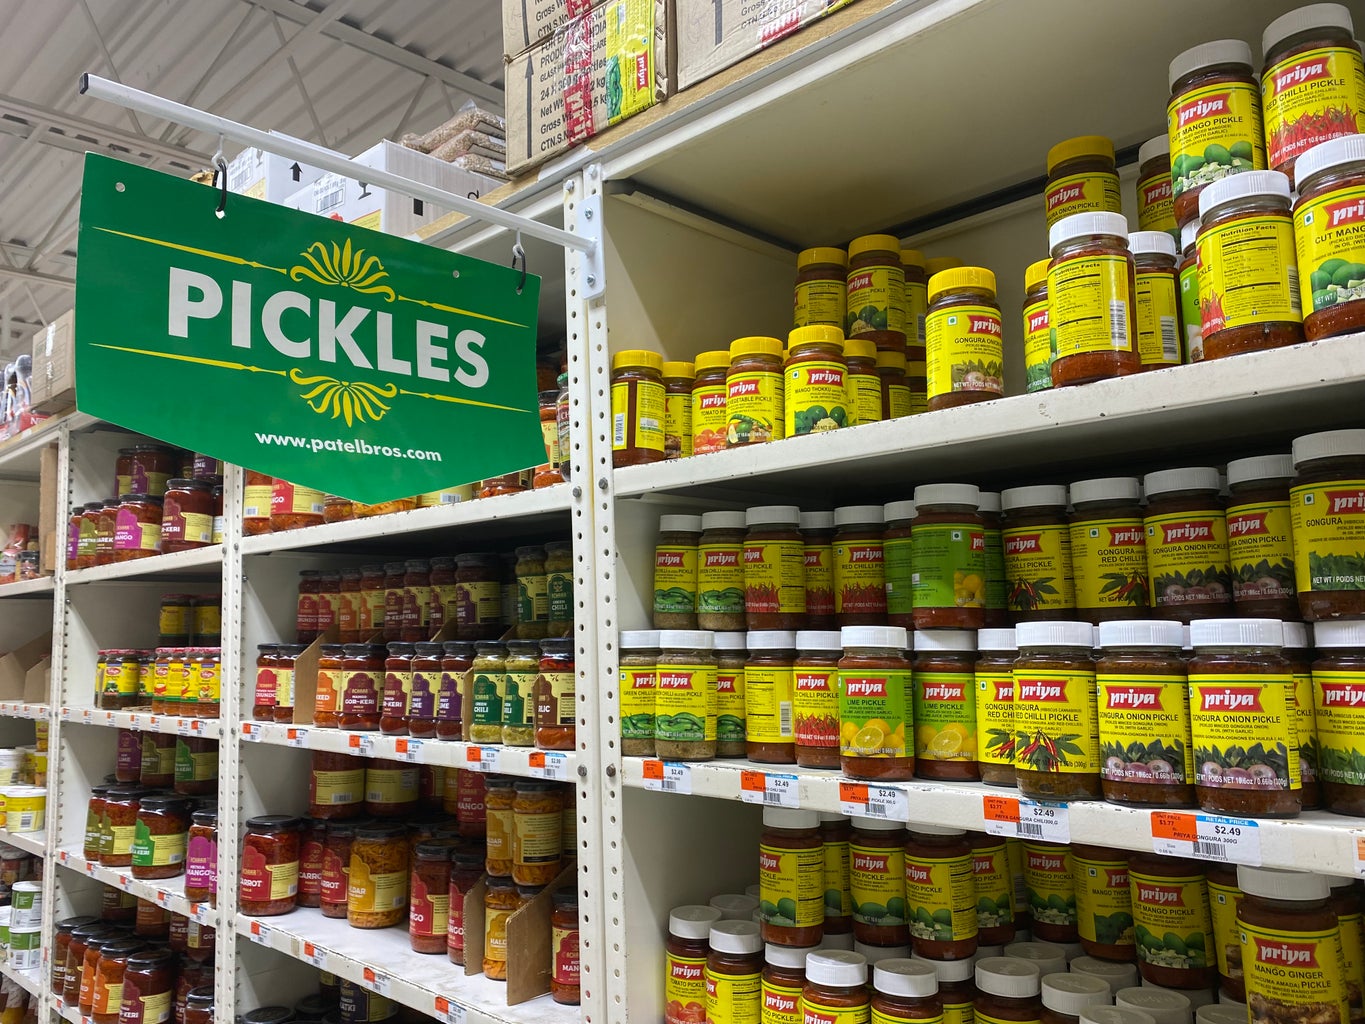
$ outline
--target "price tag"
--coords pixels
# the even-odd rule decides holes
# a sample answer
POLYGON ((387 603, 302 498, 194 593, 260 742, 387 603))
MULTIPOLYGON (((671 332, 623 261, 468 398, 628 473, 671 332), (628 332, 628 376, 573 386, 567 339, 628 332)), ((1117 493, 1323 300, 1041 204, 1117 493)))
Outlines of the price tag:
POLYGON ((301 748, 307 746, 308 729, 303 727, 289 727, 286 732, 286 743, 288 746, 301 748))
POLYGON ((70 856, 68 852, 69 851, 61 850, 58 853, 58 862, 66 866, 69 862, 70 856))
POLYGON ((646 758, 642 766, 644 788, 653 791, 690 795, 692 791, 691 782, 691 771, 689 765, 646 758))
POLYGON ((319 969, 325 969, 328 958, 328 954, 326 950, 318 947, 312 942, 305 941, 303 944, 303 959, 319 969))
POLYGON ((469 770, 484 772, 496 772, 496 764, 499 752, 497 747, 469 746, 466 751, 466 763, 465 767, 469 770))
POLYGON ((557 781, 568 781, 567 757, 561 753, 535 751, 528 755, 529 776, 536 778, 557 781))
POLYGON ((422 746, 422 740, 410 738, 398 738, 395 742, 395 759, 407 762, 416 762, 422 746))
POLYGON ((366 966, 363 970, 364 983, 367 987, 383 996, 389 996, 391 989, 391 981, 390 976, 366 966))
POLYGON ((81 715, 81 719, 84 724, 91 724, 92 720, 92 711, 89 709, 83 709, 81 715))
POLYGON ((171 903, 171 894, 164 890, 154 890, 154 901, 163 907, 169 908, 171 903))
POLYGON ((348 736, 348 746, 350 750, 361 756, 369 756, 373 754, 375 744, 374 738, 366 734, 353 733, 348 736))
POLYGON ((1165 855, 1218 860, 1257 866, 1261 864, 1259 825, 1255 820, 1211 815, 1175 812, 1154 812, 1150 818, 1154 853, 1165 855))
POLYGON ((775 807, 800 808, 799 797, 798 777, 790 774, 772 774, 754 770, 743 770, 741 774, 741 784, 740 797, 743 802, 775 807))
POLYGON ((903 791, 892 787, 840 782, 840 813, 849 816, 867 817, 903 821, 909 817, 907 794, 903 791))
POLYGON ((199 720, 188 718, 176 718, 176 731, 179 736, 189 736, 197 734, 201 731, 201 726, 199 720))
POLYGON ((466 1012, 465 1007, 451 1003, 447 998, 438 996, 434 1002, 434 1008, 438 1019, 449 1024, 464 1024, 466 1012))
POLYGON ((156 731, 161 717, 155 715, 145 716, 134 714, 131 719, 131 728, 140 729, 146 731, 156 731))
POLYGON ((249 937, 254 941, 262 945, 269 946, 271 941, 271 930, 266 926, 255 920, 252 920, 249 926, 249 937))
POLYGON ((244 740, 249 741, 257 741, 260 734, 259 726, 255 723, 251 722, 244 722, 242 725, 242 735, 244 740))
POLYGON ((1025 799, 1003 796, 988 795, 983 797, 983 815, 986 833, 1013 838, 1032 839, 1065 844, 1070 842, 1069 813, 1066 805, 1039 803, 1025 799))

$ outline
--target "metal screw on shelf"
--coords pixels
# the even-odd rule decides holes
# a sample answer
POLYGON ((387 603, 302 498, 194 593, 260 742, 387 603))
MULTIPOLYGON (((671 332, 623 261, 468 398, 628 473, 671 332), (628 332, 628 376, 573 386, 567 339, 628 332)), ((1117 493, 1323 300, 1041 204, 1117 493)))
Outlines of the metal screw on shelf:
POLYGON ((586 766, 580 765, 577 769, 577 773, 580 778, 587 778, 588 772, 586 766))
POLYGON ((576 185, 575 180, 571 178, 565 181, 565 191, 570 193, 575 191, 576 185))
POLYGON ((616 776, 617 772, 616 766, 613 764, 609 764, 606 768, 606 774, 609 778, 613 778, 616 776))
POLYGON ((593 209, 590 207, 584 209, 583 213, 586 220, 590 220, 593 219, 593 209))
POLYGON ((605 491, 608 487, 608 481, 605 477, 601 477, 598 481, 598 485, 599 489, 605 491))
POLYGON ((576 500, 581 499, 582 495, 582 490, 580 486, 575 486, 572 490, 572 497, 576 500))
POLYGON ((594 274, 590 273, 586 275, 586 280, 587 284, 591 287, 595 286, 596 279, 594 274))

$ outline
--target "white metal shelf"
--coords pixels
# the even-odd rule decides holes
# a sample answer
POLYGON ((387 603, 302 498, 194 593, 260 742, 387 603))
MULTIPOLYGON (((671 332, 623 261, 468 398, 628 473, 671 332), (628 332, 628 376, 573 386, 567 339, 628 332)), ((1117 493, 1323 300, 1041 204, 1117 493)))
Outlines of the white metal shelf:
POLYGON ((58 709, 58 716, 61 721, 77 724, 99 726, 213 739, 220 739, 221 727, 218 720, 212 719, 184 717, 146 712, 115 711, 93 708, 63 706, 58 709))
POLYGON ((158 577, 168 580, 212 581, 218 579, 224 550, 220 543, 205 547, 69 571, 65 575, 67 585, 83 584, 150 577, 158 577))
POLYGON ((506 1006, 506 985, 479 974, 469 976, 443 956, 420 954, 411 950, 406 928, 354 929, 343 919, 326 918, 317 909, 299 909, 289 914, 261 919, 238 914, 236 931, 251 940, 346 979, 368 987, 436 1019, 465 1024, 577 1024, 582 1018, 578 1007, 558 1005, 547 994, 516 1006, 506 1006))
POLYGON ((219 927, 219 911, 208 903, 191 903, 184 895, 185 879, 183 875, 175 878, 155 880, 140 880, 133 877, 130 868, 113 868, 87 862, 78 847, 57 850, 56 858, 59 865, 163 907, 176 914, 190 918, 204 925, 219 927))
POLYGON ((8 598, 43 597, 50 597, 55 589, 55 578, 50 576, 46 576, 10 583, 0 584, 0 599, 8 598))
POLYGON ((7 701, 0 703, 0 717, 7 717, 37 720, 47 718, 51 710, 50 704, 42 703, 32 703, 7 701))
POLYGON ((46 972, 44 966, 27 970, 18 970, 11 966, 9 961, 0 962, 0 975, 14 981, 33 998, 41 1000, 46 992, 46 972))
POLYGON ((22 850, 34 856, 41 857, 46 855, 47 834, 46 830, 31 832, 12 832, 6 829, 0 829, 0 843, 5 843, 22 850))

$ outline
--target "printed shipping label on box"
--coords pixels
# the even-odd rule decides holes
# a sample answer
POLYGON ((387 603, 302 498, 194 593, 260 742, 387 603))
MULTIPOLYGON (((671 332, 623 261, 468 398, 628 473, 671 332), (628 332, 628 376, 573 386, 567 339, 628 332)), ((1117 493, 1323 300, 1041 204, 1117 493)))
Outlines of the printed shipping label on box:
POLYGON ((510 172, 530 167, 570 148, 664 99, 668 85, 664 0, 609 0, 511 61, 506 74, 507 166, 510 172))
POLYGON ((73 351, 74 323, 74 310, 70 310, 53 320, 46 328, 34 334, 32 346, 31 407, 40 412, 55 412, 64 410, 74 404, 75 381, 73 351))
POLYGON ((510 58, 520 54, 532 45, 541 42, 571 21, 584 15, 602 0, 503 0, 502 11, 504 56, 510 58))
POLYGON ((676 45, 678 90, 684 90, 833 12, 850 4, 854 0, 676 0, 676 45))
POLYGON ((255 148, 246 148, 228 164, 228 186, 230 191, 278 204, 284 203, 296 191, 312 183, 324 173, 321 169, 304 164, 290 158, 264 152, 255 148))

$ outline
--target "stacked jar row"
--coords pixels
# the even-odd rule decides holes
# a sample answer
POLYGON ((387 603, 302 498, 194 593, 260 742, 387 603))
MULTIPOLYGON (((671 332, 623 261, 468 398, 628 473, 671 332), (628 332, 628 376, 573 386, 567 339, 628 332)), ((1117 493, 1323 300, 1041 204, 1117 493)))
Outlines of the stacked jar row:
POLYGON ((297 999, 292 1008, 283 1005, 261 1006, 239 1015, 239 1024, 289 1024, 309 1022, 326 1022, 330 1024, 378 1024, 401 1017, 404 1022, 422 1022, 435 1020, 396 1003, 378 992, 325 971, 319 971, 317 991, 297 999))
POLYGON ((150 707, 153 713, 203 718, 219 718, 221 699, 221 650, 217 647, 159 647, 151 651, 128 649, 111 649, 98 652, 96 670, 95 707, 111 710, 124 710, 135 707, 150 707))

